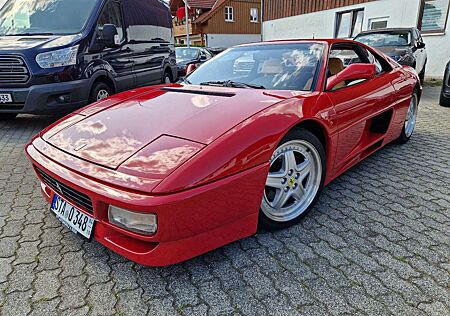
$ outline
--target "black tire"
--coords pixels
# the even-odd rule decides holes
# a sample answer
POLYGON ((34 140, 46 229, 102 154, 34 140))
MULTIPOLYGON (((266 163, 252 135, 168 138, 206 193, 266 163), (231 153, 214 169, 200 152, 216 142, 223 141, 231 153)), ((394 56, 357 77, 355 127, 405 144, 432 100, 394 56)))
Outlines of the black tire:
MULTIPOLYGON (((414 134, 412 134, 408 136, 406 135, 406 131, 405 124, 403 124, 403 127, 400 136, 397 140, 397 143, 400 144, 404 144, 408 142, 412 136, 414 134)), ((417 107, 419 104, 419 99, 417 91, 414 91, 413 96, 414 97, 416 98, 417 102, 417 107)), ((405 117, 405 121, 406 123, 406 119, 405 117)))
POLYGON ((171 74, 169 70, 166 70, 164 73, 163 80, 162 78, 162 83, 165 84, 172 83, 173 81, 172 75, 171 74))
POLYGON ((292 220, 282 222, 273 220, 266 216, 260 208, 259 217, 259 228, 265 230, 271 231, 286 228, 296 224, 301 221, 302 218, 313 208, 321 194, 325 178, 326 170, 326 155, 324 147, 318 138, 314 134, 307 130, 302 128, 298 128, 288 133, 281 141, 277 148, 281 147, 284 144, 294 140, 300 140, 305 141, 312 145, 317 151, 320 157, 322 172, 320 181, 320 185, 316 194, 314 198, 305 211, 292 220))
POLYGON ((439 102, 442 107, 450 107, 450 97, 445 97, 444 94, 444 88, 443 86, 440 97, 440 102, 439 102))
POLYGON ((103 91, 107 92, 108 96, 111 96, 113 93, 111 88, 106 84, 102 82, 96 82, 93 86, 91 90, 89 101, 89 103, 93 103, 98 101, 98 96, 101 91, 103 91))
POLYGON ((0 121, 5 121, 12 120, 16 118, 18 114, 16 113, 0 113, 0 121))
POLYGON ((426 64, 425 64, 422 70, 419 74, 419 78, 422 85, 424 84, 425 77, 426 71, 426 64))

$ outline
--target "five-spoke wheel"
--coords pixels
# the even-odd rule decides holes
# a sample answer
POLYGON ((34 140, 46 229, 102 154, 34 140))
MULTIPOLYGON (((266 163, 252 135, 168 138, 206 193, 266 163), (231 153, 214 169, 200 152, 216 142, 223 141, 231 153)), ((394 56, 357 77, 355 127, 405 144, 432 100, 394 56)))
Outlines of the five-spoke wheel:
POLYGON ((317 137, 308 131, 303 129, 298 129, 286 136, 274 153, 270 162, 270 167, 265 187, 261 208, 260 222, 263 227, 271 229, 282 228, 293 224, 312 207, 323 185, 324 167, 325 156, 323 147, 317 137))

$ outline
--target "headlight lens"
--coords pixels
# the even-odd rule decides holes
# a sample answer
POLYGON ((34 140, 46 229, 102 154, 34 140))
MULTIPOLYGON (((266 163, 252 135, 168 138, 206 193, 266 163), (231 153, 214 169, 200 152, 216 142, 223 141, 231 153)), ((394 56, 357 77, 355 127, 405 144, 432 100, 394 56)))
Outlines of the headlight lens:
POLYGON ((127 210, 114 206, 110 205, 108 210, 108 214, 109 222, 112 224, 130 231, 133 232, 146 235, 151 235, 157 232, 157 215, 149 213, 140 213, 127 210))
POLYGON ((77 61, 77 56, 79 45, 71 47, 43 53, 36 55, 36 61, 40 67, 45 69, 75 65, 77 61))

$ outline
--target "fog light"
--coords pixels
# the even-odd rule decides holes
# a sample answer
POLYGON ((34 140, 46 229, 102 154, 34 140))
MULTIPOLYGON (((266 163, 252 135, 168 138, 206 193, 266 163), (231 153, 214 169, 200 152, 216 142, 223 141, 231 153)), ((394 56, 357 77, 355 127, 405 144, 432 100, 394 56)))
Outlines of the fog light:
POLYGON ((130 231, 135 232, 141 234, 150 235, 154 234, 157 230, 157 215, 155 214, 133 212, 117 207, 110 205, 108 210, 108 214, 109 222, 112 224, 130 231))

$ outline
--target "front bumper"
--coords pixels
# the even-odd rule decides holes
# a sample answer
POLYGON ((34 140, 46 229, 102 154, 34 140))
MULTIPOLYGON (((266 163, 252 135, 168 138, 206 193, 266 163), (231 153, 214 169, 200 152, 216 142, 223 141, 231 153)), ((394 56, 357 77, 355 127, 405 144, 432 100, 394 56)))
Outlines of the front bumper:
POLYGON ((59 83, 36 85, 26 88, 0 88, 0 93, 10 93, 13 98, 13 103, 9 104, 0 104, 0 113, 17 113, 40 114, 57 114, 68 113, 74 110, 82 107, 88 104, 90 84, 89 80, 79 80, 59 83), (58 99, 61 96, 65 96, 65 102, 59 102, 58 99))
MULTIPOLYGON (((47 157, 30 144, 25 150, 33 163, 34 167, 42 170, 53 178, 90 197, 93 207, 92 214, 96 220, 94 239, 119 254, 140 264, 151 266, 163 266, 177 263, 199 255, 239 239, 247 237, 255 233, 257 229, 258 215, 263 189, 268 166, 259 166, 228 178, 186 191, 165 195, 153 196, 101 183, 68 169, 47 157), (146 236, 133 233, 112 225, 108 222, 107 209, 110 204, 133 211, 156 213, 158 217, 158 229, 155 235, 146 236)), ((44 196, 49 203, 55 194, 51 188, 42 183, 42 189, 44 196)), ((89 212, 82 207, 82 211, 89 212)))

